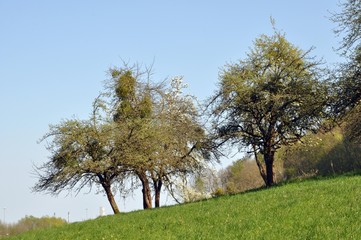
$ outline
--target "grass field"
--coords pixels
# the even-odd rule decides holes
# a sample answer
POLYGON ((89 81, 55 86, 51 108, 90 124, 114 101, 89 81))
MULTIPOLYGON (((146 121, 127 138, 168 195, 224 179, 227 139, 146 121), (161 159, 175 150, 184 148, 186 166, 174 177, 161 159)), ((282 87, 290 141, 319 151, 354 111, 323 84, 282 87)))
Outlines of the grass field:
POLYGON ((199 202, 143 211, 139 211, 113 216, 104 217, 79 223, 75 223, 56 228, 30 232, 8 239, 59 239, 63 240, 68 239, 361 239, 361 175, 352 175, 320 180, 311 180, 289 183, 282 186, 231 196, 226 196, 199 202))

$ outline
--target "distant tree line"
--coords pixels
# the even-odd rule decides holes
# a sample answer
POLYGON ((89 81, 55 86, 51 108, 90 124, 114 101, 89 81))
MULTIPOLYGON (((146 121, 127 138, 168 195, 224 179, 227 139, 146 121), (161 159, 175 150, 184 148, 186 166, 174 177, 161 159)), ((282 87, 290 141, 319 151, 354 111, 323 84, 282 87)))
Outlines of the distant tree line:
POLYGON ((26 216, 18 221, 18 222, 14 224, 10 224, 0 223, 0 238, 4 236, 12 236, 17 235, 21 233, 26 232, 31 230, 42 229, 53 227, 61 226, 62 225, 67 224, 66 220, 60 218, 54 217, 43 217, 39 218, 32 216, 26 216))
POLYGON ((140 187, 142 191, 144 209, 160 206, 161 193, 164 188, 178 201, 191 201, 207 195, 212 196, 225 193, 234 193, 262 186, 271 187, 277 182, 288 178, 311 176, 316 174, 327 175, 360 169, 359 153, 361 134, 360 114, 361 84, 361 0, 346 0, 342 5, 342 12, 333 14, 332 20, 339 25, 334 32, 343 37, 338 51, 347 60, 333 69, 327 69, 321 62, 311 55, 312 49, 302 50, 288 41, 284 33, 277 30, 273 21, 274 35, 262 35, 254 41, 254 45, 243 60, 224 66, 220 73, 218 90, 202 106, 198 105, 196 98, 184 93, 185 85, 181 76, 158 82, 153 82, 151 69, 137 65, 124 64, 119 68, 109 69, 109 78, 101 95, 95 99, 89 120, 69 119, 52 126, 44 137, 49 143, 47 147, 50 153, 49 162, 34 167, 39 179, 33 191, 46 191, 52 194, 59 194, 62 190, 79 191, 85 187, 99 186, 104 192, 115 214, 120 212, 114 197, 116 192, 126 193, 140 187), (219 172, 209 171, 208 162, 218 162, 222 156, 226 156, 230 149, 237 149, 244 152, 246 157, 219 172))

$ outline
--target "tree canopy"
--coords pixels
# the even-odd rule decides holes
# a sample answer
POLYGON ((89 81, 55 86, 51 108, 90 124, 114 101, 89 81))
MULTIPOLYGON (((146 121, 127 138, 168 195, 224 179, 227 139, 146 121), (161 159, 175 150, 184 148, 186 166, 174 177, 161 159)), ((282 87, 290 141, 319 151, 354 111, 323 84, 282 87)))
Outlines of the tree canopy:
POLYGON ((205 132, 198 118, 198 110, 194 103, 194 98, 182 93, 184 86, 181 77, 175 77, 169 82, 151 83, 149 70, 143 70, 136 66, 109 69, 111 78, 107 84, 107 91, 99 96, 94 102, 93 111, 89 120, 83 120, 71 119, 52 126, 43 139, 51 140, 47 148, 51 155, 49 161, 40 166, 34 166, 39 179, 33 191, 46 191, 52 194, 57 194, 64 190, 74 190, 79 191, 85 187, 100 186, 107 196, 114 213, 120 213, 119 209, 114 198, 114 190, 124 191, 124 182, 131 178, 137 178, 142 186, 143 200, 143 208, 152 208, 152 188, 155 194, 155 206, 159 207, 162 186, 166 186, 171 193, 177 179, 199 170, 204 166, 204 161, 202 147, 205 137, 205 132))
POLYGON ((361 0, 346 0, 340 4, 342 11, 338 13, 334 13, 331 20, 338 24, 338 25, 334 30, 337 35, 342 37, 340 44, 339 50, 344 50, 343 54, 347 54, 348 51, 353 51, 353 48, 359 48, 361 39, 361 0))
POLYGON ((338 24, 338 27, 334 30, 337 35, 342 37, 340 44, 339 50, 344 57, 346 57, 346 61, 339 64, 335 71, 335 79, 333 87, 333 101, 331 105, 333 110, 333 114, 337 120, 345 120, 348 125, 348 134, 351 139, 360 141, 360 131, 361 127, 359 123, 360 113, 360 108, 359 104, 361 99, 361 0, 347 0, 341 4, 342 11, 333 15, 332 20, 338 24))
POLYGON ((133 68, 112 69, 112 80, 115 86, 113 106, 115 123, 121 128, 128 128, 124 131, 129 138, 118 141, 117 146, 132 141, 131 145, 119 151, 136 147, 129 157, 128 166, 141 183, 143 196, 143 208, 152 208, 151 191, 151 184, 155 195, 155 206, 159 208, 160 194, 163 184, 172 192, 175 178, 184 177, 189 173, 196 171, 203 166, 203 154, 201 148, 205 137, 205 133, 198 119, 198 112, 192 97, 182 93, 184 86, 181 77, 172 78, 169 84, 163 83, 151 86, 148 80, 146 84, 141 82, 142 78, 148 78, 149 74, 133 68))
POLYGON ((105 119, 102 119, 99 111, 100 103, 98 98, 94 103, 94 108, 92 116, 89 120, 81 120, 73 119, 64 121, 56 125, 51 125, 49 131, 42 140, 49 139, 51 140, 47 147, 51 155, 49 161, 40 166, 34 166, 39 179, 33 190, 36 191, 46 191, 52 194, 59 194, 62 190, 67 190, 71 191, 75 189, 78 193, 83 187, 88 187, 92 188, 94 184, 102 187, 110 203, 114 213, 119 213, 119 209, 114 199, 112 188, 114 184, 121 183, 126 173, 126 169, 124 169, 120 158, 115 149, 114 142, 113 125, 105 119))
POLYGON ((246 59, 234 64, 227 65, 220 75, 220 83, 219 90, 213 100, 214 132, 218 138, 218 143, 228 142, 233 146, 248 147, 254 154, 262 176, 267 186, 274 184, 273 173, 274 154, 280 147, 297 141, 309 130, 316 131, 321 123, 326 100, 327 86, 320 80, 321 75, 318 67, 319 63, 308 57, 309 51, 304 52, 287 41, 284 35, 276 32, 271 36, 263 35, 254 41, 254 45, 246 59), (263 162, 259 159, 260 154, 263 162))
MULTIPOLYGON (((335 33, 343 37, 339 50, 346 59, 335 71, 333 82, 327 81, 321 62, 310 56, 312 49, 305 51, 295 46, 287 40, 285 35, 275 30, 272 36, 262 35, 258 37, 244 59, 224 66, 219 75, 219 87, 208 103, 211 126, 207 130, 201 122, 201 116, 195 97, 183 93, 185 87, 182 76, 159 82, 153 82, 151 69, 136 65, 130 66, 126 64, 119 68, 111 68, 104 92, 94 101, 92 114, 87 120, 70 119, 51 126, 48 133, 41 139, 49 141, 47 148, 50 153, 49 161, 34 168, 39 178, 33 190, 58 194, 64 190, 80 192, 84 187, 98 186, 106 195, 115 214, 120 212, 114 197, 115 190, 125 191, 125 182, 130 179, 136 183, 130 190, 141 187, 142 191, 143 209, 152 208, 154 195, 154 207, 159 207, 162 188, 174 196, 180 181, 192 176, 197 186, 197 172, 201 174, 212 155, 218 159, 223 149, 227 147, 252 154, 265 185, 272 186, 275 181, 274 166, 276 155, 281 147, 294 145, 285 149, 294 152, 277 155, 293 157, 288 161, 290 172, 303 173, 304 167, 298 165, 302 163, 310 166, 309 172, 315 168, 316 154, 312 158, 299 149, 306 146, 299 143, 302 139, 314 139, 305 134, 316 133, 330 118, 345 121, 344 125, 345 141, 324 148, 323 156, 329 156, 324 152, 336 152, 351 140, 361 141, 361 125, 359 121, 361 114, 361 4, 360 0, 348 0, 341 5, 344 11, 333 15, 332 20, 338 23, 335 33)), ((235 182, 240 180, 240 174, 249 163, 238 161, 228 171, 229 179, 235 182)), ((231 189, 235 192, 239 190, 236 184, 231 189)), ((316 151, 310 144, 306 150, 316 151)), ((327 138, 329 142, 336 142, 331 138, 327 138)), ((356 161, 355 168, 360 165, 356 161)))

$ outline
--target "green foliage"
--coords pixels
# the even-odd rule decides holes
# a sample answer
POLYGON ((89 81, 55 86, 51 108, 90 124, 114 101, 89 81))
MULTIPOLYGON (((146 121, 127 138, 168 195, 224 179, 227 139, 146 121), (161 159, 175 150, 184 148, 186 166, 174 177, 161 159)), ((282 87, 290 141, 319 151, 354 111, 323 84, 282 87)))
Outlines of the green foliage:
POLYGON ((235 187, 242 183, 241 174, 244 169, 244 164, 242 160, 237 160, 239 161, 233 162, 233 164, 226 169, 228 170, 227 173, 228 173, 226 177, 226 192, 230 193, 234 193, 241 192, 242 190, 235 187))
POLYGON ((153 106, 152 98, 151 97, 149 93, 147 94, 145 94, 141 100, 140 105, 140 117, 143 118, 148 118, 152 116, 153 106))
POLYGON ((353 119, 357 119, 359 110, 351 111, 358 106, 361 98, 361 44, 352 54, 349 58, 347 62, 340 64, 336 70, 335 79, 333 86, 332 94, 330 94, 330 105, 332 108, 332 112, 335 118, 343 120, 346 116, 346 121, 352 121, 353 119))
POLYGON ((361 4, 360 0, 344 0, 340 5, 342 9, 340 13, 334 13, 331 20, 335 22, 339 25, 335 30, 335 32, 338 36, 342 35, 342 40, 341 45, 339 49, 344 49, 346 54, 347 50, 352 50, 352 47, 356 47, 360 45, 361 35, 361 4))
POLYGON ((39 166, 35 166, 35 170, 38 176, 38 181, 32 190, 37 192, 44 191, 51 194, 58 194, 62 191, 66 190, 79 192, 85 187, 99 186, 106 194, 114 212, 119 214, 119 210, 115 202, 111 187, 116 185, 120 188, 127 172, 124 167, 124 163, 115 149, 114 142, 114 125, 104 118, 98 113, 98 105, 95 103, 92 117, 88 120, 68 120, 64 121, 59 124, 50 126, 50 132, 45 135, 43 139, 51 139, 52 141, 47 148, 50 152, 51 156, 49 161, 39 166))
POLYGON ((361 169, 361 151, 360 153, 361 148, 359 144, 355 144, 347 140, 345 140, 336 146, 318 163, 317 167, 319 170, 319 175, 325 176, 335 174, 340 174, 355 171, 361 169))
POLYGON ((101 182, 97 174, 104 174, 103 178, 115 174, 108 172, 118 163, 113 160, 111 145, 113 136, 109 134, 112 126, 104 123, 98 125, 93 119, 88 121, 71 120, 67 120, 57 125, 52 125, 49 132, 43 139, 51 138, 53 142, 46 147, 52 154, 49 162, 37 168, 39 175, 39 182, 34 188, 35 192, 45 190, 55 194, 59 193, 66 187, 73 188, 78 185, 80 188, 86 184, 99 183, 101 182))
POLYGON ((361 143, 361 125, 359 119, 360 121, 361 113, 361 105, 359 104, 353 108, 347 115, 345 119, 345 134, 348 139, 350 139, 350 141, 355 142, 361 143))
POLYGON ((105 217, 84 222, 71 224, 57 228, 31 232, 9 239, 21 239, 25 240, 36 239, 59 239, 63 240, 70 239, 286 239, 360 239, 361 231, 358 220, 361 209, 359 202, 361 194, 361 176, 346 176, 324 180, 297 182, 274 188, 237 195, 220 197, 210 200, 146 211, 139 211, 113 216, 105 217))
POLYGON ((359 128, 361 128, 358 120, 359 112, 359 107, 361 96, 361 16, 361 4, 360 0, 344 0, 341 5, 342 9, 340 13, 335 13, 331 19, 339 25, 335 30, 335 33, 339 36, 343 36, 338 50, 344 50, 340 53, 345 57, 347 61, 339 64, 338 68, 335 70, 334 79, 335 79, 332 94, 330 97, 330 105, 335 119, 346 121, 355 132, 350 131, 349 136, 357 141, 360 136, 359 128))
POLYGON ((33 230, 50 228, 57 227, 67 224, 67 223, 64 219, 53 217, 47 217, 49 216, 39 218, 31 216, 26 216, 18 221, 16 224, 3 225, 2 223, 0 226, 0 238, 5 235, 10 236, 18 235, 19 234, 33 230))
POLYGON ((273 172, 272 167, 275 153, 280 147, 299 140, 308 130, 317 131, 324 113, 327 96, 327 84, 320 80, 320 70, 317 63, 308 58, 308 52, 304 52, 287 41, 284 35, 276 32, 273 36, 263 35, 254 42, 254 47, 247 56, 247 58, 238 63, 226 66, 220 77, 220 89, 213 101, 214 108, 213 115, 216 119, 214 125, 218 135, 220 144, 227 141, 239 147, 243 146, 251 148, 255 155, 259 153, 263 156, 265 166, 262 171, 260 164, 261 173, 264 177, 267 186, 273 185, 273 172))
POLYGON ((106 195, 115 214, 120 212, 114 198, 113 188, 125 193, 134 190, 134 185, 129 189, 125 189, 125 182, 129 179, 138 178, 142 186, 144 208, 152 208, 151 192, 152 186, 155 193, 155 205, 159 206, 160 193, 164 185, 169 191, 173 190, 175 181, 179 178, 185 178, 189 175, 199 170, 204 166, 202 146, 205 136, 203 127, 198 120, 198 111, 194 103, 194 98, 183 94, 184 85, 181 77, 174 78, 168 83, 153 84, 149 78, 151 74, 147 68, 144 72, 138 65, 130 67, 126 65, 124 67, 110 69, 111 78, 107 84, 107 91, 94 100, 92 113, 89 120, 70 119, 51 126, 49 131, 42 140, 50 139, 51 142, 47 148, 51 154, 49 162, 34 167, 40 181, 33 187, 34 191, 45 191, 51 194, 57 194, 64 190, 79 191, 85 187, 100 186, 106 195))
POLYGON ((142 84, 138 78, 133 73, 135 70, 131 68, 122 68, 118 69, 110 69, 112 80, 115 86, 112 90, 115 94, 116 104, 116 112, 114 116, 114 121, 120 121, 119 117, 120 118, 139 118, 150 117, 152 112, 152 100, 150 94, 142 84))
POLYGON ((320 175, 324 176, 343 173, 358 170, 361 166, 361 146, 351 142, 345 137, 342 128, 334 128, 331 132, 314 134, 309 134, 304 137, 301 142, 284 148, 278 153, 277 158, 284 162, 285 177, 289 179, 291 178, 308 177, 316 175, 320 175))
POLYGON ((247 157, 242 159, 241 159, 234 162, 229 166, 225 169, 220 171, 220 175, 222 190, 223 193, 232 194, 243 192, 252 189, 258 188, 264 185, 263 179, 261 177, 259 171, 255 161, 247 157))
POLYGON ((130 101, 134 99, 135 97, 136 78, 133 75, 131 70, 125 70, 121 71, 117 70, 113 69, 115 70, 112 70, 112 77, 117 79, 116 85, 115 88, 115 92, 118 98, 122 100, 126 100, 130 101))

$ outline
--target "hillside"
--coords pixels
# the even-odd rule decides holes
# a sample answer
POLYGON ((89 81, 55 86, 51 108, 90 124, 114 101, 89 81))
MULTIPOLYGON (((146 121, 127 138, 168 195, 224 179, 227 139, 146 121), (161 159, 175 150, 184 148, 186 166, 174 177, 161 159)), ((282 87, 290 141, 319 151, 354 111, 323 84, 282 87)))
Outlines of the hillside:
POLYGON ((231 196, 225 196, 210 200, 187 204, 144 211, 139 211, 96 219, 64 226, 57 228, 31 232, 9 239, 108 239, 257 239, 361 239, 361 229, 359 221, 361 214, 361 176, 355 175, 319 180, 312 180, 291 183, 278 187, 231 196))

